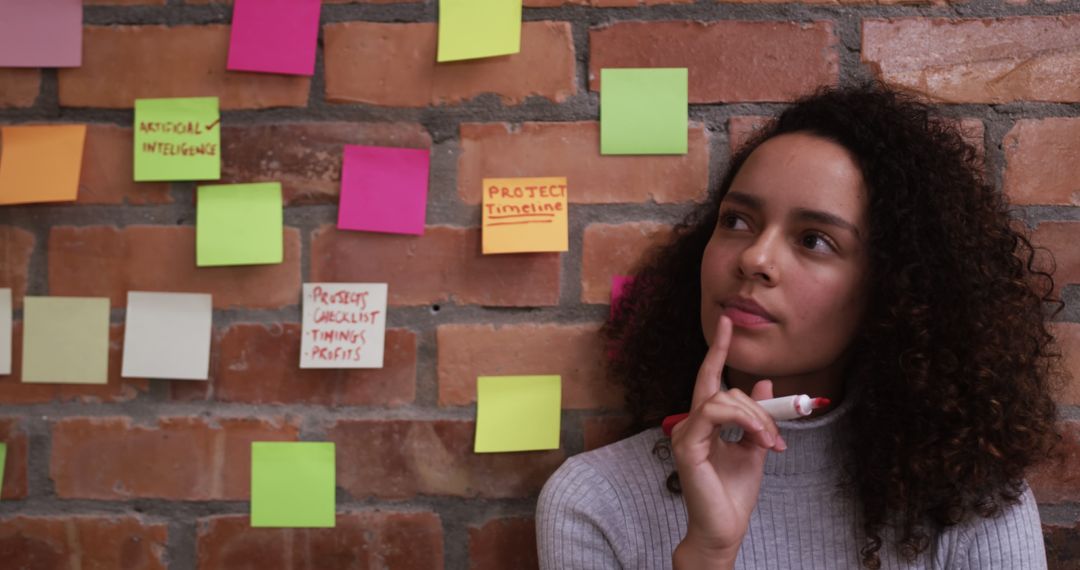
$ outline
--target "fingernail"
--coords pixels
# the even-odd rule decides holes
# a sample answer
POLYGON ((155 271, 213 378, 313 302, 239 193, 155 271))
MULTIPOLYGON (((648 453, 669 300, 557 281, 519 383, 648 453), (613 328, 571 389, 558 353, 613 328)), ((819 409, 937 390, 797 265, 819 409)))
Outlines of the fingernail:
POLYGON ((781 451, 786 449, 787 447, 786 443, 782 437, 783 436, 777 435, 777 440, 778 446, 781 451))
POLYGON ((771 447, 775 445, 777 443, 776 442, 772 433, 766 431, 765 433, 764 431, 764 436, 766 440, 767 445, 771 447))

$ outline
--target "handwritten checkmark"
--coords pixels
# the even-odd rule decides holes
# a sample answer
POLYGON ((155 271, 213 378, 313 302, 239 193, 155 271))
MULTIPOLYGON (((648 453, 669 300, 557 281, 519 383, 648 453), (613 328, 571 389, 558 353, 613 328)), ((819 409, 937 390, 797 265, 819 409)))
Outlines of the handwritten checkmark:
POLYGON ((206 126, 206 130, 210 130, 212 129, 220 123, 220 118, 206 126))

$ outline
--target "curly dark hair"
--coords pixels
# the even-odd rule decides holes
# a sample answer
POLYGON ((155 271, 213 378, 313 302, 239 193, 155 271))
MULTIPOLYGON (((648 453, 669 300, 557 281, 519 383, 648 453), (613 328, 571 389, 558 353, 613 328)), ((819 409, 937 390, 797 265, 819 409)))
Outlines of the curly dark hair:
MULTIPOLYGON (((657 425, 664 416, 689 409, 696 374, 707 350, 700 322, 700 267, 703 251, 718 221, 718 207, 748 155, 767 139, 786 133, 808 133, 837 143, 851 152, 869 190, 870 253, 867 312, 854 339, 846 378, 858 379, 859 397, 848 414, 858 429, 851 430, 852 477, 841 484, 857 494, 862 511, 865 542, 860 552, 865 568, 880 568, 881 532, 886 525, 896 526, 898 552, 909 561, 928 548, 931 534, 976 514, 989 517, 1020 498, 1025 469, 1059 449, 1054 395, 1066 375, 1047 323, 1065 304, 1053 295, 1053 256, 1047 265, 1029 240, 1026 228, 1011 216, 1006 199, 984 178, 981 157, 960 135, 955 123, 915 96, 873 81, 850 87, 823 87, 784 109, 736 152, 719 187, 675 228, 670 239, 645 255, 602 332, 609 345, 608 374, 625 389, 627 410, 632 416, 631 434, 657 425)), ((679 493, 677 473, 670 474, 667 488, 679 493)))

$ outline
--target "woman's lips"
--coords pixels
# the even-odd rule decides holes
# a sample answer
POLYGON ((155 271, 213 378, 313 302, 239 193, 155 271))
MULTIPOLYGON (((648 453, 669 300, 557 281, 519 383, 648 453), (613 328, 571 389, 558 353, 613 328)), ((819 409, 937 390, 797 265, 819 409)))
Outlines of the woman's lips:
POLYGON ((747 328, 756 328, 774 324, 775 322, 765 317, 751 313, 732 307, 724 307, 722 314, 728 316, 732 321, 734 325, 741 326, 747 328))

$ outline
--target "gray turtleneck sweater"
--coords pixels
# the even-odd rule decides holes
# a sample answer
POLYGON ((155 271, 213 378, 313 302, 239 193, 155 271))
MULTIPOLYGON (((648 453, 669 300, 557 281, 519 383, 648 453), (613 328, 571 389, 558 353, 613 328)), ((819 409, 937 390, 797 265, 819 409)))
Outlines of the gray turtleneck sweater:
MULTIPOLYGON (((610 445, 569 458, 548 480, 539 498, 536 517, 540 569, 666 569, 672 567, 671 555, 687 530, 687 515, 683 496, 669 493, 664 482, 675 467, 672 458, 659 459, 653 452, 655 442, 665 437, 657 427, 610 445)), ((768 454, 760 494, 735 565, 736 569, 775 570, 809 570, 858 569, 862 542, 856 538, 858 514, 853 497, 837 492, 836 484, 842 474, 839 459, 845 452, 840 438, 852 398, 847 398, 839 407, 823 416, 777 423, 789 449, 768 454)), ((1037 505, 1028 487, 1019 504, 1007 508, 999 517, 988 519, 974 516, 970 521, 944 530, 914 564, 903 562, 893 547, 894 534, 882 532, 883 545, 879 552, 883 570, 913 568, 990 570, 995 569, 1045 569, 1047 565, 1037 505)), ((725 439, 736 440, 742 435, 737 427, 721 434, 725 439)))

